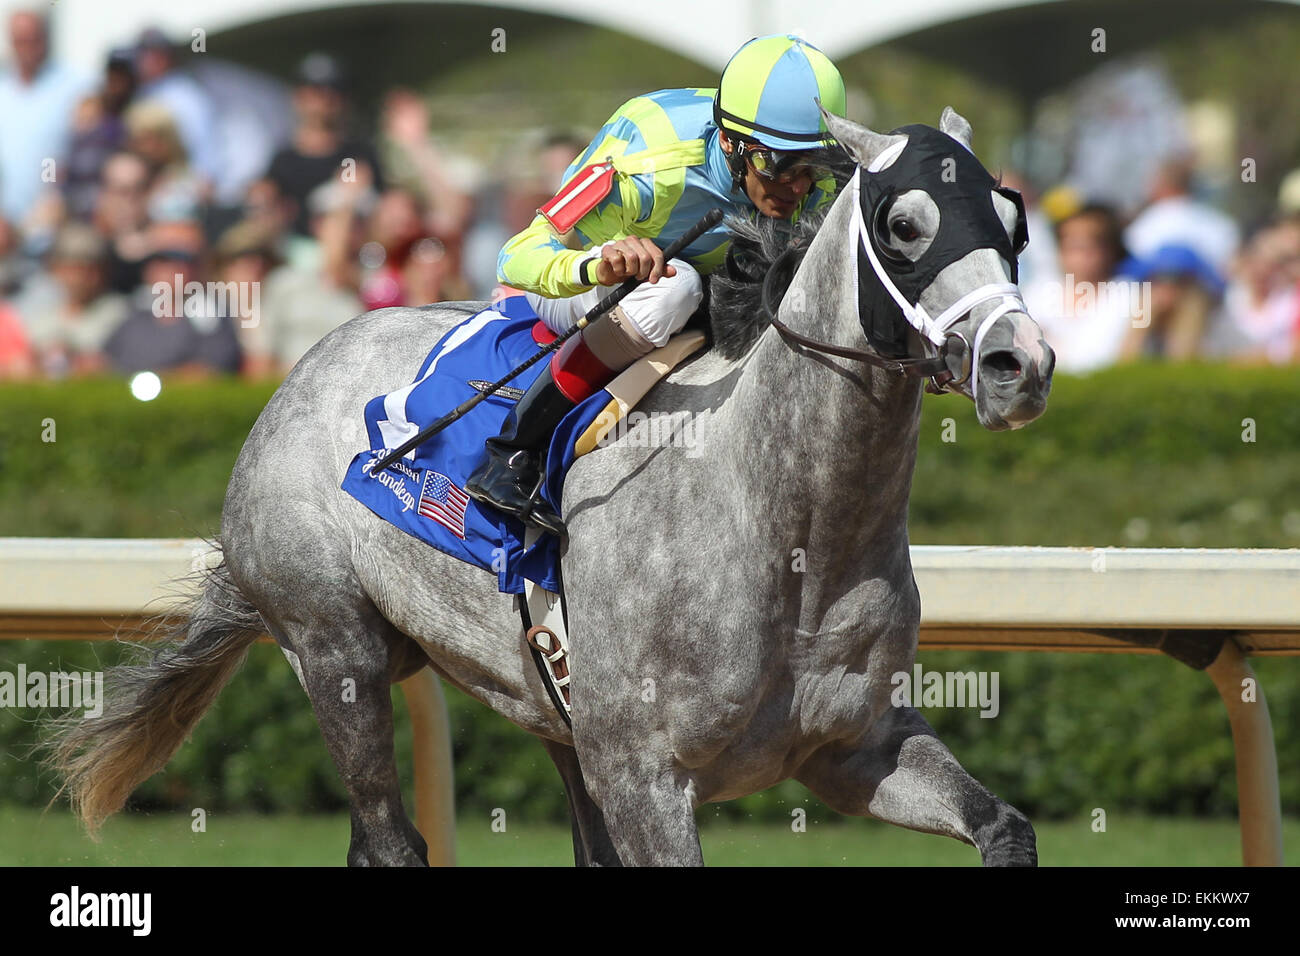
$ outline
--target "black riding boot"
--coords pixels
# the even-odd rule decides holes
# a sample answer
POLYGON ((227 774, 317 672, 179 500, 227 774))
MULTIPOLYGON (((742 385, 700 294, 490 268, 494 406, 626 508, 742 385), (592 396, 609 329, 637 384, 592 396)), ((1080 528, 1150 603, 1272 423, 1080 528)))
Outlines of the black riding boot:
POLYGON ((553 534, 563 536, 566 532, 562 519, 542 500, 531 502, 530 497, 538 483, 540 462, 552 432, 564 415, 575 406, 554 384, 549 361, 546 368, 519 400, 506 418, 500 435, 485 441, 486 458, 468 478, 465 489, 469 496, 553 534))

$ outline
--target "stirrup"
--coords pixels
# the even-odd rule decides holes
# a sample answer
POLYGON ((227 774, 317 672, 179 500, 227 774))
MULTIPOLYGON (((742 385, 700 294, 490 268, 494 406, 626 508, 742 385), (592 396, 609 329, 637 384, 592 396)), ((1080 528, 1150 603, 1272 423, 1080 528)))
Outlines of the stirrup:
POLYGON ((545 512, 550 512, 550 508, 542 500, 540 495, 541 489, 545 481, 545 468, 539 468, 538 480, 525 505, 515 516, 524 523, 561 538, 567 536, 567 528, 558 514, 554 515, 554 522, 546 521, 539 521, 537 517, 537 509, 539 504, 545 512))
POLYGON ((571 678, 567 658, 569 650, 568 643, 564 636, 559 634, 544 625, 538 624, 530 628, 525 635, 526 643, 540 654, 543 659, 549 681, 560 697, 566 713, 571 713, 570 682, 571 678))

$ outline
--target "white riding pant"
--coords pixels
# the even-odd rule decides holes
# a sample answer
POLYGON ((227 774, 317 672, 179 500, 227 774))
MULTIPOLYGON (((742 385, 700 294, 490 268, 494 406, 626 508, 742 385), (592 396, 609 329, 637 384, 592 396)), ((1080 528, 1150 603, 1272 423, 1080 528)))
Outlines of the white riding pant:
MULTIPOLYGON (((688 263, 680 259, 672 259, 677 274, 662 277, 655 283, 643 282, 627 295, 609 316, 600 320, 596 328, 623 312, 624 320, 615 324, 622 325, 624 333, 641 339, 653 348, 664 346, 670 337, 681 329, 698 307, 703 297, 703 284, 699 273, 688 263)), ((526 292, 528 301, 548 328, 557 333, 564 333, 611 291, 612 287, 598 287, 568 298, 549 298, 526 292)))

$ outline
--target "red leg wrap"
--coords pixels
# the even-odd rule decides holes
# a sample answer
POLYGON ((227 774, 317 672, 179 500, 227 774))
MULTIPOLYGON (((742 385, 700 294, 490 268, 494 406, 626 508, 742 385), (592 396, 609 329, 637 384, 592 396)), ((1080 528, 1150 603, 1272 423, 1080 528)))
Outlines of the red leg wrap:
POLYGON ((576 404, 588 398, 611 380, 617 371, 609 368, 599 361, 587 346, 580 334, 566 342, 551 359, 551 371, 553 380, 561 392, 576 404))

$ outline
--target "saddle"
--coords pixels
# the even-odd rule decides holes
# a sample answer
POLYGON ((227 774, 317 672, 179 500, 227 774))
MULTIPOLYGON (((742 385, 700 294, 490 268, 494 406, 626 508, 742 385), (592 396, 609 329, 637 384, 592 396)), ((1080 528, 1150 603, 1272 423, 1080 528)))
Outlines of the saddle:
MULTIPOLYGON (((555 338, 521 295, 507 297, 450 328, 433 347, 410 384, 370 399, 363 412, 367 446, 350 462, 340 488, 385 521, 442 552, 495 575, 499 590, 516 596, 529 645, 557 708, 567 718, 567 638, 560 571, 563 543, 553 535, 539 535, 515 517, 470 499, 463 486, 482 457, 484 440, 499 433, 507 413, 545 366, 540 363, 516 375, 509 388, 499 389, 383 471, 374 472, 374 465, 429 423, 506 375, 555 338)), ((545 455, 544 481, 537 491, 558 512, 567 470, 578 457, 592 452, 606 442, 656 382, 705 344, 705 333, 690 328, 631 365, 600 390, 573 408, 556 426, 545 455)))

